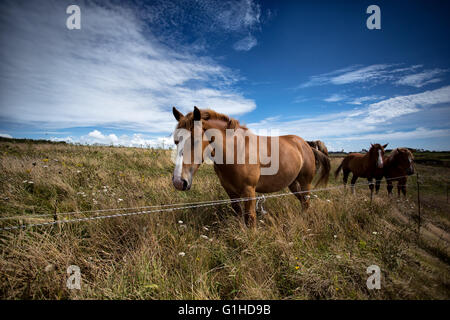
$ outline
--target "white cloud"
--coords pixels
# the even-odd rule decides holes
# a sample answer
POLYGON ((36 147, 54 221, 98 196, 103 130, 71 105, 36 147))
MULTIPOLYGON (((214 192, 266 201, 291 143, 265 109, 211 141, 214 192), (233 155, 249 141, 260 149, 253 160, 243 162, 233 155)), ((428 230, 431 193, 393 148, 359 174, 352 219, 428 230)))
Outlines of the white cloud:
POLYGON ((98 130, 94 130, 85 135, 78 138, 69 136, 64 138, 53 137, 49 140, 56 141, 65 141, 69 143, 93 144, 106 145, 122 146, 131 147, 160 147, 169 148, 174 146, 173 139, 174 138, 165 136, 149 137, 145 135, 140 133, 129 135, 121 135, 119 136, 113 133, 105 134, 98 130))
POLYGON ((385 77, 388 68, 392 67, 392 65, 384 64, 377 64, 365 67, 357 66, 351 66, 328 73, 323 74, 310 77, 309 81, 302 84, 298 87, 303 88, 328 84, 332 84, 339 85, 352 83, 357 82, 365 82, 371 80, 380 80, 385 77))
POLYGON ((360 135, 350 136, 346 137, 345 140, 362 140, 383 141, 398 140, 421 139, 426 139, 433 138, 450 136, 450 129, 431 129, 420 127, 413 130, 405 131, 396 131, 377 133, 373 133, 360 135))
POLYGON ((251 35, 248 35, 248 36, 236 42, 233 46, 234 49, 238 51, 248 51, 252 49, 253 47, 257 45, 257 41, 256 38, 251 35))
POLYGON ((345 95, 338 94, 334 94, 329 97, 325 99, 324 100, 324 101, 329 102, 336 102, 341 101, 347 98, 345 95))
MULTIPOLYGON (((65 3, 60 1, 32 2, 21 2, 11 1, 2 4, 1 34, 0 89, 1 101, 0 117, 12 122, 35 125, 48 129, 56 129, 80 126, 104 126, 133 129, 145 132, 169 132, 173 130, 174 122, 170 106, 175 105, 185 111, 190 111, 196 105, 201 108, 209 107, 233 115, 249 112, 256 107, 254 101, 246 98, 232 87, 239 79, 235 72, 222 66, 208 57, 194 55, 182 50, 175 51, 164 46, 147 27, 145 21, 138 17, 136 12, 123 6, 119 8, 107 2, 100 6, 89 2, 81 2, 82 18, 81 30, 67 30, 64 22, 65 3)), ((244 25, 251 24, 252 18, 246 15, 241 19, 244 25)))
MULTIPOLYGON (((418 94, 401 96, 383 100, 365 107, 343 112, 330 113, 312 117, 288 120, 278 117, 270 119, 268 118, 256 123, 251 123, 247 126, 256 132, 264 129, 277 130, 282 134, 296 134, 307 140, 319 139, 331 144, 331 150, 340 150, 344 146, 343 141, 362 141, 366 140, 379 141, 410 139, 423 139, 450 136, 450 130, 429 128, 422 126, 418 128, 405 128, 398 125, 392 126, 391 122, 407 115, 420 112, 429 112, 431 107, 450 102, 450 85, 439 89, 423 92, 418 94)), ((344 147, 348 148, 348 144, 344 147)))
POLYGON ((367 96, 355 98, 347 103, 355 105, 360 105, 364 103, 365 102, 375 100, 379 100, 384 98, 383 96, 371 95, 372 96, 367 96))
POLYGON ((435 69, 431 70, 425 70, 422 72, 405 76, 400 79, 396 82, 396 84, 405 85, 411 86, 419 88, 431 83, 434 83, 442 81, 442 79, 437 77, 447 72, 447 70, 439 69, 435 69))
POLYGON ((260 5, 251 0, 244 0, 240 1, 220 1, 212 3, 215 7, 210 9, 214 10, 214 15, 217 14, 217 19, 219 23, 224 29, 228 29, 233 31, 246 30, 254 28, 259 26, 261 13, 260 5))
POLYGON ((363 82, 380 78, 384 75, 384 71, 391 65, 383 64, 376 64, 378 65, 373 65, 348 72, 342 74, 331 78, 330 82, 337 85, 341 84, 345 84, 357 82, 363 82))
POLYGON ((417 94, 396 97, 384 100, 370 105, 368 111, 368 115, 365 121, 368 123, 377 123, 381 122, 404 115, 417 112, 428 106, 450 102, 450 85, 439 89, 424 92, 417 94))
POLYGON ((0 137, 7 138, 14 138, 10 135, 5 133, 0 133, 0 137))
POLYGON ((305 88, 314 86, 318 86, 330 84, 337 85, 341 85, 370 82, 371 85, 389 82, 417 87, 421 87, 427 84, 441 81, 441 79, 436 77, 448 71, 441 69, 425 70, 419 73, 416 71, 424 66, 420 65, 414 65, 406 67, 398 68, 396 64, 375 64, 368 66, 358 66, 360 65, 351 66, 331 72, 319 75, 311 76, 309 80, 301 84, 298 88, 305 88))

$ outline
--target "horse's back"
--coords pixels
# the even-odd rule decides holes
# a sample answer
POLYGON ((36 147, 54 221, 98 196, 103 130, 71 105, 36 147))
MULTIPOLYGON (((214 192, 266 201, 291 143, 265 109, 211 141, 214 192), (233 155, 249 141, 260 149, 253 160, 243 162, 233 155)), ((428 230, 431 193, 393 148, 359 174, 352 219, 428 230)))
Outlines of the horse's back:
POLYGON ((344 159, 342 163, 343 167, 341 168, 345 171, 349 171, 358 176, 364 177, 366 173, 365 174, 364 161, 364 156, 366 155, 359 153, 349 153, 344 159))

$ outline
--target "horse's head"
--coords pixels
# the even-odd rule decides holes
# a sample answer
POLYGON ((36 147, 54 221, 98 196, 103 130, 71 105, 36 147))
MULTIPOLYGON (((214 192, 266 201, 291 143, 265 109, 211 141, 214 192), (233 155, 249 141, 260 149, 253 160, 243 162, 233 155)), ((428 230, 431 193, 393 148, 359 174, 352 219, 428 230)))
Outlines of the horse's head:
POLYGON ((372 159, 376 159, 376 164, 377 168, 383 168, 383 157, 385 152, 384 150, 387 146, 389 144, 386 144, 382 146, 379 144, 371 144, 371 147, 369 151, 370 156, 372 159))
POLYGON ((406 170, 407 175, 411 175, 414 174, 414 157, 412 153, 409 149, 405 148, 398 148, 393 151, 393 157, 395 157, 395 161, 398 166, 403 169, 406 170))
POLYGON ((204 150, 209 145, 209 141, 202 138, 206 127, 202 123, 202 112, 196 107, 194 107, 194 111, 184 115, 173 106, 173 114, 178 123, 174 133, 174 141, 177 147, 176 154, 175 167, 172 179, 173 184, 176 189, 184 191, 189 190, 191 187, 193 177, 201 164, 204 160, 204 150))

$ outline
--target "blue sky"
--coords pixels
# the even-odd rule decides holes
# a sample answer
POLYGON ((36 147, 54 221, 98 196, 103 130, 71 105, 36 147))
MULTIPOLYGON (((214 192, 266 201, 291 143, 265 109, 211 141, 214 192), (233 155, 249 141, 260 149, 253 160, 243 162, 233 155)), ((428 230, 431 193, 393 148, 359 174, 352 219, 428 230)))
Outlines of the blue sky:
POLYGON ((86 143, 98 143, 134 146, 170 144, 175 122, 170 110, 173 104, 186 113, 194 107, 211 108, 239 119, 257 133, 263 128, 284 134, 296 134, 306 139, 321 139, 333 150, 357 151, 373 143, 390 143, 391 148, 402 146, 450 151, 450 21, 447 17, 450 7, 449 1, 293 1, 219 0, 213 1, 79 1, 47 0, 43 1, 3 1, 0 5, 0 136, 40 138, 86 143), (81 9, 81 30, 68 30, 65 25, 68 16, 65 11, 70 4, 78 4, 81 9), (381 8, 381 30, 369 30, 366 26, 366 8, 375 3, 381 8))

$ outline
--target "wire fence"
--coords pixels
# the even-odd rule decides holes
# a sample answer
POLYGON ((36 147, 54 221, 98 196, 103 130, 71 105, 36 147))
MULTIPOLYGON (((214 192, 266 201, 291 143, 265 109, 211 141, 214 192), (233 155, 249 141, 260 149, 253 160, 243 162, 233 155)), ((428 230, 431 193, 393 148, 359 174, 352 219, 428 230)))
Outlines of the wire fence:
MULTIPOLYGON (((53 218, 54 221, 30 224, 24 224, 4 227, 0 228, 0 231, 5 231, 23 229, 42 226, 58 225, 68 223, 72 223, 105 219, 119 217, 124 217, 163 212, 171 212, 179 210, 183 210, 196 208, 244 202, 254 200, 260 201, 270 198, 275 198, 298 194, 313 193, 338 189, 347 187, 346 183, 339 185, 302 191, 282 193, 277 193, 253 197, 226 199, 170 204, 166 204, 146 206, 137 207, 117 208, 67 212, 31 215, 19 215, 7 217, 1 217, 0 220, 20 220, 38 218, 53 218), (87 217, 74 218, 66 219, 67 215, 70 217, 74 215, 91 215, 87 217), (109 213, 119 211, 128 211, 130 210, 139 210, 137 211, 103 215, 103 213, 109 213), (151 210, 146 209, 158 208, 151 210)), ((350 187, 375 185, 374 181, 370 182, 366 182, 350 184, 350 187)), ((398 177, 385 179, 386 181, 395 180, 409 176, 402 176, 398 177)), ((418 178, 416 181, 418 188, 420 184, 418 178)), ((420 197, 419 199, 419 217, 420 215, 420 197)))

